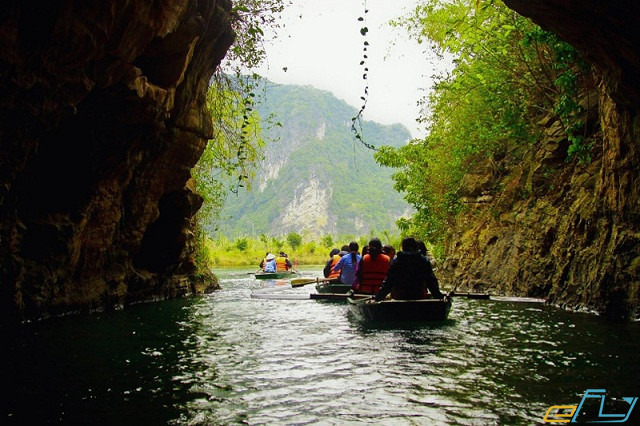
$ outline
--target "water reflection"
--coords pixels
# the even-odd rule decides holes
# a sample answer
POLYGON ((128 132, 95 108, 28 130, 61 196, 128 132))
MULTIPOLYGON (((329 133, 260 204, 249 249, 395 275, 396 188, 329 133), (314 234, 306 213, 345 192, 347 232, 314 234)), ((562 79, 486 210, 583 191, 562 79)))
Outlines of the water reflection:
MULTIPOLYGON (((6 417, 21 425, 30 421, 45 422, 187 424, 412 424, 539 424, 549 405, 578 403, 587 388, 607 388, 613 395, 640 396, 640 367, 637 362, 640 332, 638 323, 612 324, 590 315, 566 313, 548 306, 456 298, 448 321, 429 324, 367 324, 353 318, 346 304, 319 302, 305 298, 314 287, 295 288, 256 280, 243 272, 234 271, 222 277, 223 290, 205 297, 141 305, 121 312, 35 324, 11 339, 6 375, 11 390, 6 417), (281 297, 251 298, 257 292, 281 297)), ((637 412, 629 422, 638 421, 637 412)))

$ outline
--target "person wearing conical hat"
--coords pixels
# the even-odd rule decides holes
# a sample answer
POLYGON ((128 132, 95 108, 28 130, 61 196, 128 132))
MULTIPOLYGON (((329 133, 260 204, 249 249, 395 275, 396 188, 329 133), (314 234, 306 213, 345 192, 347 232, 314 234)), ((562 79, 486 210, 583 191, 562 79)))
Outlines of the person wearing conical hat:
POLYGON ((265 257, 261 262, 259 266, 265 272, 275 272, 276 270, 276 261, 275 263, 276 256, 269 252, 267 252, 265 257))

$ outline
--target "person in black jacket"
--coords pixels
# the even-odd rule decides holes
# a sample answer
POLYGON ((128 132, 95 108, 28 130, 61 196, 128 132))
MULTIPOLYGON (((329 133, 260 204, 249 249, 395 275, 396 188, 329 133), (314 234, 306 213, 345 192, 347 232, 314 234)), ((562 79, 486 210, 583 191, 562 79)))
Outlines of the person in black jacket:
POLYGON ((433 297, 438 299, 446 297, 440 292, 438 281, 433 272, 430 261, 418 250, 416 239, 409 237, 402 241, 402 250, 397 253, 395 258, 391 261, 387 277, 382 284, 381 288, 375 296, 376 301, 383 300, 390 292, 393 299, 403 299, 407 300, 422 299, 425 297, 425 285, 433 297))

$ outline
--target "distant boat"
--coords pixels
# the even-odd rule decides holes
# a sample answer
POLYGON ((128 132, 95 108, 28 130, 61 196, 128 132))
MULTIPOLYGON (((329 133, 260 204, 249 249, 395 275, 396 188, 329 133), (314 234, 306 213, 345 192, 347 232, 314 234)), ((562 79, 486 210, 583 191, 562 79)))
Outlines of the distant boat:
POLYGON ((385 300, 376 302, 371 299, 358 299, 348 298, 350 309, 356 316, 365 321, 385 322, 408 321, 420 322, 427 321, 442 321, 447 319, 452 305, 452 297, 447 297, 443 299, 398 300, 385 300))
POLYGON ((259 272, 254 274, 255 278, 258 279, 276 279, 289 278, 299 274, 297 273, 299 272, 292 270, 288 271, 270 272, 259 272))

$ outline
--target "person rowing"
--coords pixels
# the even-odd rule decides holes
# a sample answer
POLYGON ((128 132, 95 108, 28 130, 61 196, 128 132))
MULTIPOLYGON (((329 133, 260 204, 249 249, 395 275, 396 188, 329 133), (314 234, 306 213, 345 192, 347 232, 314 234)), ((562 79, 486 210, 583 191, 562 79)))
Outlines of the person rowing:
POLYGON ((401 246, 402 250, 397 252, 396 256, 390 264, 388 273, 380 289, 375 295, 374 300, 380 301, 390 294, 393 299, 412 300, 425 298, 425 286, 434 298, 440 299, 446 297, 440 292, 438 281, 434 273, 430 262, 419 250, 416 240, 412 237, 407 237, 402 242, 401 246))

